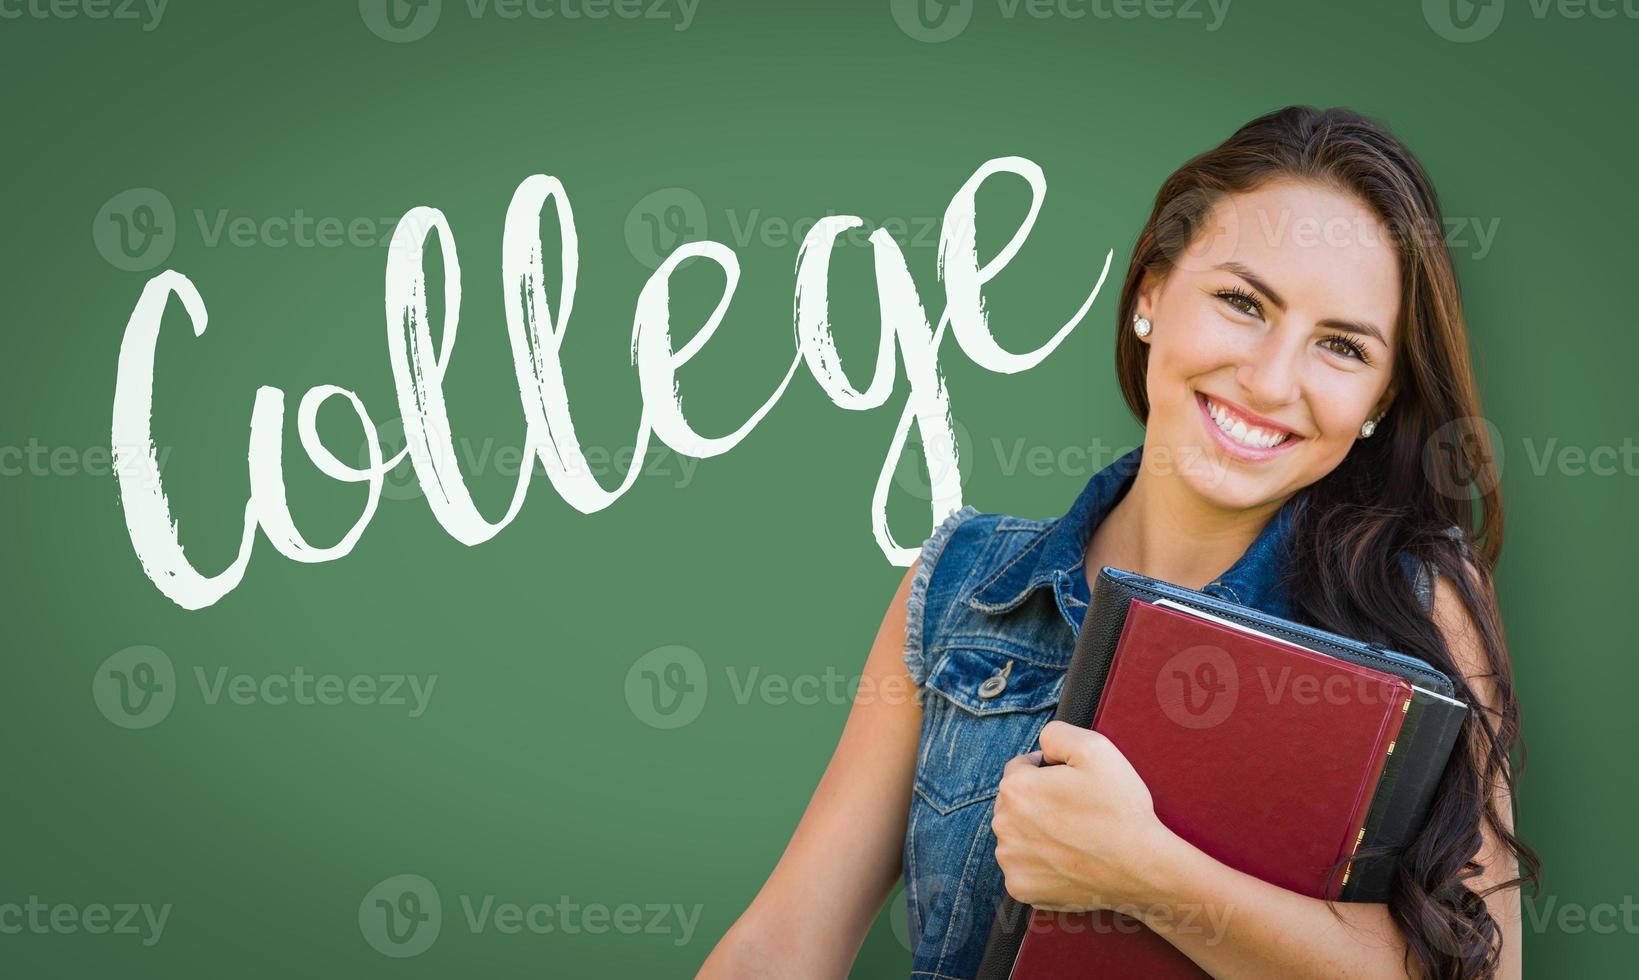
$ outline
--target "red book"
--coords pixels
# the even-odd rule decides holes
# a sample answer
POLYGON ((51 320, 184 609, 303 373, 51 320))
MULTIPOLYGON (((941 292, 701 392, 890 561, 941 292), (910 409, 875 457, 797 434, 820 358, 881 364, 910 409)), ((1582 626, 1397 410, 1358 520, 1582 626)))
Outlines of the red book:
MULTIPOLYGON (((1178 835, 1226 865, 1310 897, 1336 898, 1343 876, 1328 886, 1328 870, 1355 852, 1377 782, 1411 700, 1411 687, 1403 678, 1350 663, 1185 608, 1133 600, 1091 728, 1109 737, 1149 785, 1158 818, 1178 835)), ((1157 933, 1117 912, 1059 913, 1037 909, 1033 914, 1012 972, 1013 980, 1200 978, 1208 975, 1157 933)), ((1192 923, 1180 914, 1178 925, 1221 935, 1223 914, 1201 911, 1192 923)))

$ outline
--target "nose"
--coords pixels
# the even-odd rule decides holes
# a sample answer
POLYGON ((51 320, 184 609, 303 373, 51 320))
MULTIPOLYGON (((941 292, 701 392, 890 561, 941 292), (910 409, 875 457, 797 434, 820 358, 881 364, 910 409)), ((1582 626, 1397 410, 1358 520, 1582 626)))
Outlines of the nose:
POLYGON ((1248 408, 1254 411, 1276 409, 1294 402, 1300 397, 1302 362, 1305 346, 1304 340, 1298 331, 1268 330, 1258 343, 1247 348, 1244 360, 1235 372, 1237 381, 1250 400, 1248 408))

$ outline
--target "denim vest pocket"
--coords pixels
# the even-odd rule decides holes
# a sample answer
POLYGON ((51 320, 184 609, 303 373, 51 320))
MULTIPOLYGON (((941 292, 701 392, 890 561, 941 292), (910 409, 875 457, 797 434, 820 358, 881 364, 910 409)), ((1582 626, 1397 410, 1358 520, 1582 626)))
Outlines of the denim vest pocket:
POLYGON ((1066 670, 1062 665, 1049 665, 1031 657, 1027 649, 997 637, 972 636, 951 638, 926 681, 926 688, 941 696, 924 698, 923 730, 915 784, 916 793, 942 814, 995 796, 1006 762, 1029 750, 1057 705, 1066 670))

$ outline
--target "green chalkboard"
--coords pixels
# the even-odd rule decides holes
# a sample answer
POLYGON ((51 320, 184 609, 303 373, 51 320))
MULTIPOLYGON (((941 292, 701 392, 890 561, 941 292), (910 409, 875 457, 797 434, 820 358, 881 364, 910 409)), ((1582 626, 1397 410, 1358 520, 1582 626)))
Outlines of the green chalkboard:
MULTIPOLYGON (((1163 177, 1255 115, 1285 104, 1348 105, 1384 120, 1421 156, 1440 191, 1467 307, 1487 418, 1500 439, 1509 524, 1499 583, 1530 750, 1519 828, 1547 865, 1543 893, 1525 901, 1527 975, 1615 976, 1639 954, 1631 706, 1639 675, 1627 620, 1639 486, 1629 338, 1639 9, 1616 0, 1364 2, 1029 0, 750 2, 743 0, 370 0, 328 3, 0 0, 4 151, 0 484, 5 510, 4 806, 0 808, 0 974, 19 977, 691 976, 773 867, 837 740, 857 673, 902 570, 893 555, 927 536, 943 484, 980 509, 1040 518, 1062 512, 1091 474, 1143 438, 1114 384, 1114 302, 1135 236, 1163 177), (961 466, 930 482, 917 429, 890 455, 911 388, 902 373, 879 406, 845 411, 795 359, 793 300, 799 243, 822 217, 858 215, 830 262, 830 314, 848 380, 865 389, 881 331, 869 233, 892 236, 933 324, 945 304, 936 267, 942 217, 955 194, 986 162, 1010 156, 1039 166, 1046 189, 1033 231, 986 292, 993 332, 1009 351, 1039 348, 1112 271, 1087 316, 1040 364, 1012 374, 986 369, 945 338, 938 349, 961 466), (427 230, 400 218, 437 208, 450 234, 426 242, 428 344, 447 343, 441 390, 471 513, 441 519, 408 458, 382 478, 378 506, 343 555, 320 561, 360 522, 369 488, 327 477, 303 451, 300 403, 312 388, 354 392, 388 456, 406 446, 386 280, 427 230), (536 174, 556 179, 573 210, 579 268, 572 315, 553 344, 581 450, 578 504, 536 462, 514 365, 503 238, 512 197, 536 174), (734 254, 739 282, 718 328, 674 378, 688 422, 704 440, 741 436, 726 452, 637 434, 660 414, 632 359, 634 317, 653 271, 679 246, 709 239, 734 254), (154 324, 150 425, 157 472, 112 427, 123 349, 146 287, 169 271, 185 277, 209 314, 203 325, 174 296, 154 324), (204 578, 236 571, 232 586, 171 595, 127 527, 142 490, 160 477, 178 545, 204 578), (289 513, 308 550, 255 531, 241 566, 258 395, 267 400, 289 513), (439 269, 459 258, 459 335, 447 335, 453 289, 439 269), (510 523, 502 522, 524 469, 533 477, 510 523), (886 466, 882 534, 872 497, 886 466)), ((720 263, 695 256, 672 272, 672 342, 681 349, 713 312, 728 277, 720 263)), ((978 196, 980 254, 1000 248, 1031 206, 1026 181, 1003 175, 978 196)), ((898 891, 863 945, 856 976, 894 976, 910 967, 898 891)), ((370 448, 346 399, 319 405, 313 425, 338 467, 364 468, 370 448)), ((562 227, 550 205, 532 231, 556 316, 562 227)))

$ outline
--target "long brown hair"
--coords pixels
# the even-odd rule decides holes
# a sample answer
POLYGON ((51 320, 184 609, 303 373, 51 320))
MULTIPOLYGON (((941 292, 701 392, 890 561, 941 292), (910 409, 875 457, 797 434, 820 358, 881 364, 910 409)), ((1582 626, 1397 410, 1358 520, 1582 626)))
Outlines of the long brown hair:
POLYGON ((1481 873, 1482 826, 1488 826, 1519 862, 1522 873, 1497 888, 1537 881, 1541 862, 1506 826, 1489 789, 1506 782, 1512 792, 1525 757, 1510 665, 1491 579, 1502 545, 1503 509, 1489 432, 1480 411, 1456 277, 1442 233, 1444 226, 1436 194, 1419 162, 1380 124, 1350 110, 1292 106, 1256 118, 1214 149, 1187 162, 1164 183, 1135 248, 1117 315, 1117 369, 1126 402, 1142 423, 1149 417, 1145 381, 1149 349, 1127 328, 1146 272, 1163 277, 1183 259, 1216 203, 1280 177, 1315 182, 1357 196, 1377 214, 1398 250, 1402 290, 1392 403, 1372 438, 1359 440, 1337 468, 1299 493, 1285 578, 1297 619, 1420 657, 1448 673, 1470 710, 1423 830, 1400 856, 1388 910, 1408 943, 1407 968, 1428 977, 1491 977, 1498 971, 1501 929, 1468 881, 1481 873), (1401 554, 1432 563, 1455 587, 1477 628, 1501 710, 1483 711, 1398 561, 1401 554))

